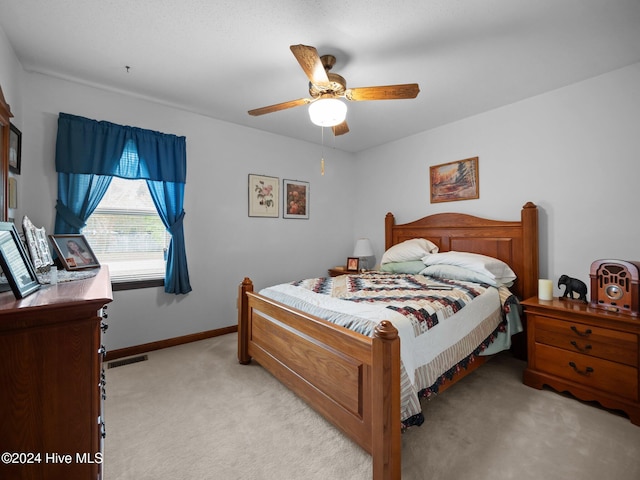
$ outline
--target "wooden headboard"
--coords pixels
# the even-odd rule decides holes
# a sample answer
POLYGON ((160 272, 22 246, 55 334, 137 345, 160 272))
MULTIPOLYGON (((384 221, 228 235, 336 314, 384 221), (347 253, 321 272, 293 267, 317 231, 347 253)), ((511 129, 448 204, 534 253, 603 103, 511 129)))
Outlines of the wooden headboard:
POLYGON ((385 249, 412 238, 425 238, 438 245, 440 252, 451 251, 460 251, 477 253, 497 258, 507 263, 517 275, 517 280, 511 289, 521 300, 537 295, 538 281, 538 210, 535 204, 529 202, 521 209, 521 221, 499 221, 456 213, 443 213, 431 215, 409 223, 396 225, 392 212, 387 214, 385 220, 385 249))

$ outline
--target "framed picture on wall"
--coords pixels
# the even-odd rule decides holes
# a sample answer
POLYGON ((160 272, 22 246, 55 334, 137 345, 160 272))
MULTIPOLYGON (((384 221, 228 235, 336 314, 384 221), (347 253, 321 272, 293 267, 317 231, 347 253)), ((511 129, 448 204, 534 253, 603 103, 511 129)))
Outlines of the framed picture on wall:
POLYGON ((473 199, 479 198, 478 163, 478 157, 474 157, 467 159, 451 162, 430 167, 430 191, 431 203, 455 201, 473 199))
POLYGON ((279 177, 274 177, 261 175, 249 174, 248 189, 249 217, 279 217, 279 177))
POLYGON ((308 182, 284 179, 283 182, 283 217, 286 218, 309 219, 309 199, 310 187, 308 182))
POLYGON ((23 245, 15 226, 12 222, 0 222, 0 264, 10 287, 16 298, 23 298, 39 289, 40 285, 35 270, 23 245))
POLYGON ((91 248, 84 235, 80 234, 58 234, 54 235, 48 235, 62 264, 65 269, 70 271, 91 268, 100 267, 100 263, 91 248))
POLYGON ((10 125, 9 146, 9 170, 13 173, 20 174, 21 168, 21 139, 22 135, 20 131, 17 127, 11 123, 10 125))

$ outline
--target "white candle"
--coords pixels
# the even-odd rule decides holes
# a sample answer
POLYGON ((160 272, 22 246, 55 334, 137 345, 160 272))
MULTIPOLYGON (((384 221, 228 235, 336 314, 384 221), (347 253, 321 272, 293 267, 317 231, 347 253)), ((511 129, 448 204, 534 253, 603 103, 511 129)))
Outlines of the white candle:
POLYGON ((539 300, 553 300, 553 284, 551 280, 547 279, 539 279, 538 296, 539 300))

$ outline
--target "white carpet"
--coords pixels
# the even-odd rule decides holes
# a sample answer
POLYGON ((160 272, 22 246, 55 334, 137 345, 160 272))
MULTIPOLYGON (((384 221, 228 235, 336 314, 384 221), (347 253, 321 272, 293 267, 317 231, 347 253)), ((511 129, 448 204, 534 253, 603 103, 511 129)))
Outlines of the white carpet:
MULTIPOLYGON (((240 366, 236 358, 236 334, 232 334, 148 353, 148 361, 107 369, 106 426, 104 480, 268 480, 367 480, 371 478, 371 457, 335 429, 258 365, 240 366)), ((411 429, 403 435, 403 480, 479 480, 528 479, 635 480, 640 479, 640 427, 632 425, 628 419, 549 390, 538 391, 523 385, 520 377, 526 364, 506 354, 501 354, 436 399, 424 403, 426 424, 411 429)))

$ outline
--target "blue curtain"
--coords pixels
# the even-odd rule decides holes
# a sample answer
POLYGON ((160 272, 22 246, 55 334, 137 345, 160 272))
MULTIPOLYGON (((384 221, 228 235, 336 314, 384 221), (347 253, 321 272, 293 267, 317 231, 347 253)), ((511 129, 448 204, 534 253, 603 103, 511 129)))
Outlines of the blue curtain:
POLYGON ((186 294, 192 290, 189 282, 183 225, 184 212, 183 205, 186 176, 186 138, 178 136, 61 113, 59 113, 56 149, 56 170, 58 174, 58 198, 56 206, 55 234, 79 233, 107 190, 113 176, 131 179, 142 179, 146 180, 159 215, 171 235, 165 277, 165 293, 186 294))

